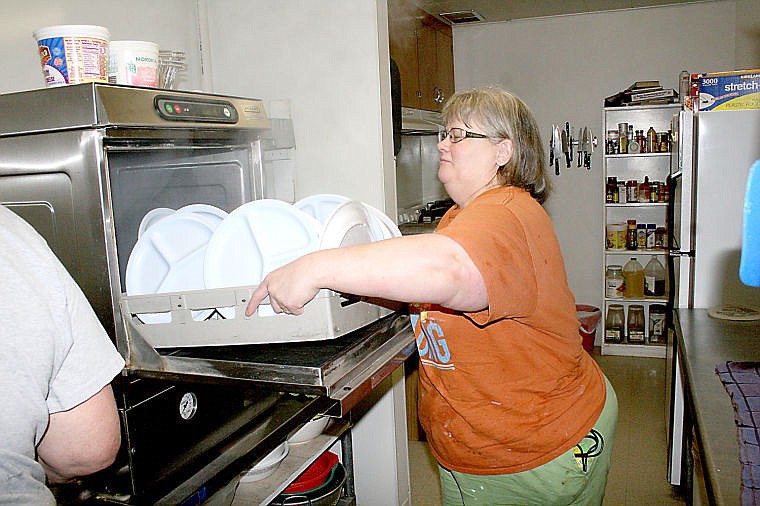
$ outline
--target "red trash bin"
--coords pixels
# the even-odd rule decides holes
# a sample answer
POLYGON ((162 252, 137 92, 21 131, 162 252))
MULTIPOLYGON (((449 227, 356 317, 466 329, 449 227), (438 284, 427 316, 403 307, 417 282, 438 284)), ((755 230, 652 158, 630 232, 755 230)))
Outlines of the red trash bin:
POLYGON ((580 304, 576 304, 577 317, 580 323, 579 333, 582 339, 583 348, 589 352, 593 351, 596 329, 601 317, 601 310, 594 306, 580 304))

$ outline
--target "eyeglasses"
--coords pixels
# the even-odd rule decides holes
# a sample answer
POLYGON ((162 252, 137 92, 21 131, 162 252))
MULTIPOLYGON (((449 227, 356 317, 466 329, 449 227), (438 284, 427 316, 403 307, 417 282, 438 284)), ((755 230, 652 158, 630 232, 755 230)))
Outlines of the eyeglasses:
POLYGON ((489 136, 465 130, 461 128, 452 128, 448 130, 440 130, 438 137, 440 142, 448 138, 450 139, 452 143, 457 143, 467 138, 487 138, 489 136))

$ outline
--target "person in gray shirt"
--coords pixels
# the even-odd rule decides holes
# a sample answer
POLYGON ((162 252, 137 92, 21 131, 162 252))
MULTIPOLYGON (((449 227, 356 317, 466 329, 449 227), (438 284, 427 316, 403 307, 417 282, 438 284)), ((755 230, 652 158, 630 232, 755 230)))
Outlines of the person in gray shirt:
POLYGON ((110 381, 123 369, 124 363, 82 292, 40 235, 29 225, 6 207, 0 206, 0 407, 0 504, 53 505, 57 502, 45 483, 56 483, 95 472, 112 464, 120 445, 120 425, 110 381))

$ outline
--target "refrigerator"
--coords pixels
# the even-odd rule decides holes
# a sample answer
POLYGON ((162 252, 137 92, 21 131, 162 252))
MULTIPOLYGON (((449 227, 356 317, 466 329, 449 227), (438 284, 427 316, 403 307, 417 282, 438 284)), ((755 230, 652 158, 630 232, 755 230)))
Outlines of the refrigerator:
MULTIPOLYGON (((745 189, 750 167, 760 156, 760 109, 714 110, 697 113, 683 110, 674 116, 672 124, 673 139, 671 173, 668 179, 670 198, 668 214, 668 236, 669 308, 712 308, 724 305, 760 307, 760 288, 744 285, 739 277, 742 241, 742 225, 745 189)), ((685 445, 688 428, 684 426, 684 409, 680 367, 672 325, 666 350, 669 426, 669 456, 668 477, 671 484, 680 486, 688 471, 684 472, 688 455, 685 445)))

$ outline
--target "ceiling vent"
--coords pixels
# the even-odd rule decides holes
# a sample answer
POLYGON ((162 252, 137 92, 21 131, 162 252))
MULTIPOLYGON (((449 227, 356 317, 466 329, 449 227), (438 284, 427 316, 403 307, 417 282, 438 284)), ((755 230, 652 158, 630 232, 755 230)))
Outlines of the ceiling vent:
POLYGON ((459 24, 482 21, 485 21, 485 18, 475 10, 467 10, 465 11, 458 11, 452 12, 440 13, 439 16, 452 24, 459 24))

